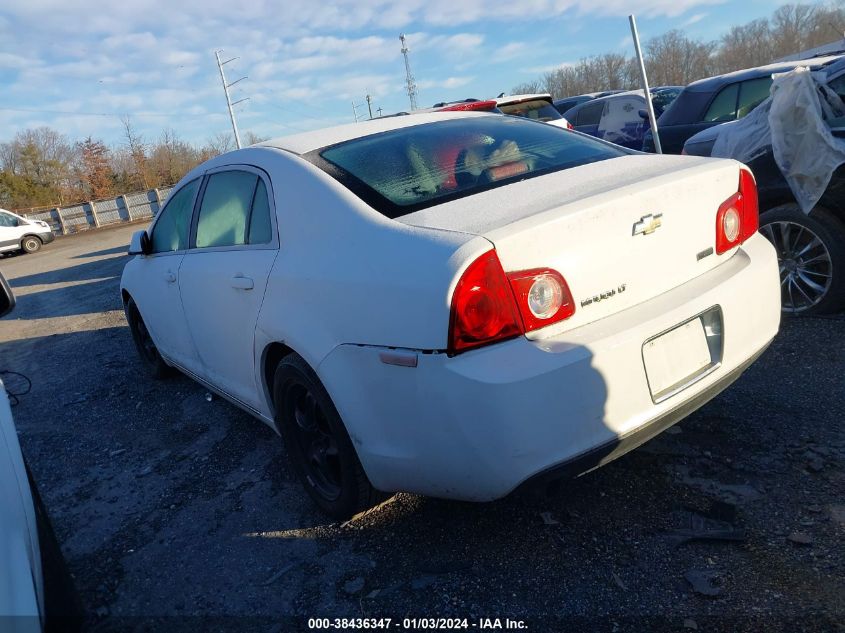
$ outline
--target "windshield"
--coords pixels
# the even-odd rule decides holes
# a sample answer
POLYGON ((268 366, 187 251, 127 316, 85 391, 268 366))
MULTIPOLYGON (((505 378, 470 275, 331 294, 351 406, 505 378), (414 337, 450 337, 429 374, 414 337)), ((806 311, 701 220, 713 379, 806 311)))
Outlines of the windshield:
POLYGON ((305 157, 334 177, 370 205, 388 217, 395 218, 432 205, 473 194, 502 185, 585 164, 626 155, 627 151, 557 127, 499 114, 474 118, 462 118, 412 126, 356 139, 308 153, 305 157))
POLYGON ((508 104, 499 104, 498 107, 502 113, 509 115, 517 116, 544 121, 556 120, 562 118, 561 115, 553 105, 549 101, 541 99, 532 100, 508 104))

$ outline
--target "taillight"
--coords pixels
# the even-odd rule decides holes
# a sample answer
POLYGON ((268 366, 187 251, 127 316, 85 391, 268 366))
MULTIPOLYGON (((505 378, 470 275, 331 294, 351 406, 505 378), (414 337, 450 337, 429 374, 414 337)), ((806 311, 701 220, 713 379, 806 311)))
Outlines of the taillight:
POLYGON ((516 337, 523 333, 513 295, 508 285, 507 279, 495 251, 491 250, 478 258, 468 267, 459 280, 453 295, 451 308, 448 353, 453 354, 494 342, 516 337))
POLYGON ((574 127, 567 119, 566 122, 566 129, 571 130, 575 129, 574 128, 574 127))
POLYGON ((755 234, 759 227, 759 218, 757 190, 753 175, 746 169, 740 169, 740 173, 738 191, 720 205, 717 213, 716 224, 716 253, 721 254, 742 243, 755 234))
POLYGON ((492 343, 512 338, 565 319, 574 314, 575 306, 566 281, 557 271, 546 269, 527 270, 505 274, 494 249, 479 257, 468 267, 459 280, 453 295, 451 308, 448 349, 450 355, 492 343))
POLYGON ((575 311, 575 305, 567 284, 564 278, 556 271, 548 269, 536 269, 511 273, 507 275, 514 293, 524 326, 524 331, 528 332, 565 319, 573 315, 575 311))

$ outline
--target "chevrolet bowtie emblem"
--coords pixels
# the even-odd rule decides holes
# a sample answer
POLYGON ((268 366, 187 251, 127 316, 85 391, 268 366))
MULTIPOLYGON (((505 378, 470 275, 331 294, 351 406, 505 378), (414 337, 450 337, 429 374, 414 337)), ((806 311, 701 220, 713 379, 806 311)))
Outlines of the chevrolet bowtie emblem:
POLYGON ((647 235, 655 232, 662 224, 662 214, 649 214, 644 216, 638 221, 634 223, 632 235, 636 235, 640 234, 647 235))

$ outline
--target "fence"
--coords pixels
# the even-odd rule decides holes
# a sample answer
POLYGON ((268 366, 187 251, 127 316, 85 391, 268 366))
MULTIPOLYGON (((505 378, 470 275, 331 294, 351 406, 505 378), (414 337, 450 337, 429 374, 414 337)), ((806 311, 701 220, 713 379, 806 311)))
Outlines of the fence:
POLYGON ((30 212, 21 212, 20 215, 35 220, 42 220, 49 224, 54 234, 62 235, 122 222, 131 222, 150 219, 156 215, 167 198, 172 188, 166 188, 123 194, 114 198, 87 202, 82 204, 30 212))

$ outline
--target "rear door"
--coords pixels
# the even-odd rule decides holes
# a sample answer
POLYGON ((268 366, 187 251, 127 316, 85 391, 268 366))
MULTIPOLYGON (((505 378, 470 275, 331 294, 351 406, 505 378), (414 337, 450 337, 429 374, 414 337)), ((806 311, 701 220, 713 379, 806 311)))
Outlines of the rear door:
POLYGON ((272 186, 266 173, 252 167, 238 165, 212 171, 208 174, 192 233, 192 248, 185 257, 180 272, 181 297, 190 331, 197 346, 201 364, 199 375, 226 393, 255 408, 260 407, 255 370, 255 327, 267 284, 267 278, 279 249, 272 186))

